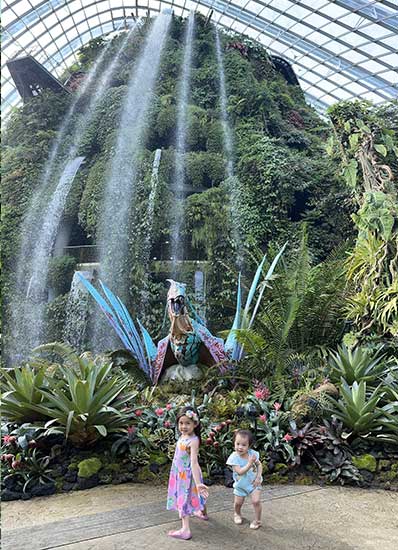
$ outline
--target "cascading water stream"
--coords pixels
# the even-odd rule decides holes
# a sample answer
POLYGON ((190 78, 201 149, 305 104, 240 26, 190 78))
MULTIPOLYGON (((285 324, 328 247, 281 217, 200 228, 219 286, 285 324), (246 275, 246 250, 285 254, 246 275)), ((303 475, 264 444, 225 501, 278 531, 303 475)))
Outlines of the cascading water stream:
POLYGON ((181 235, 182 224, 184 215, 184 193, 185 171, 185 156, 187 129, 187 116, 192 64, 192 56, 194 29, 194 12, 190 12, 187 28, 185 33, 183 66, 182 73, 178 87, 177 120, 175 164, 175 169, 173 181, 171 186, 174 196, 174 203, 173 222, 171 230, 171 244, 172 272, 174 279, 177 275, 177 268, 178 262, 184 259, 184 247, 181 235))
POLYGON ((101 213, 97 243, 100 251, 100 271, 101 277, 120 297, 125 298, 127 293, 127 283, 128 275, 125 271, 125 262, 128 257, 129 225, 131 205, 135 199, 138 156, 143 149, 145 136, 148 125, 148 112, 153 96, 154 88, 159 68, 161 56, 167 35, 170 22, 170 14, 160 14, 156 19, 148 35, 141 55, 129 81, 127 94, 123 105, 115 150, 106 185, 101 213))
POLYGON ((146 266, 149 262, 149 256, 151 247, 153 224, 155 202, 158 186, 158 174, 162 151, 160 148, 155 151, 154 162, 153 160, 151 179, 151 187, 150 194, 148 199, 147 220, 147 231, 145 240, 145 244, 143 250, 144 261, 146 266))
POLYGON ((223 141, 225 154, 227 163, 226 168, 226 176, 229 178, 234 176, 233 157, 233 141, 231 129, 229 123, 227 112, 227 100, 224 65, 219 34, 217 27, 215 30, 216 47, 216 51, 219 79, 220 97, 221 119, 223 134, 223 141))
MULTIPOLYGON (((64 209, 65 203, 74 179, 84 157, 75 157, 82 142, 85 131, 93 119, 96 110, 112 77, 121 53, 125 47, 134 27, 122 42, 115 56, 100 80, 95 93, 74 126, 69 148, 64 153, 62 162, 57 165, 64 169, 58 180, 50 200, 44 206, 43 201, 48 195, 48 191, 44 192, 42 184, 36 193, 24 224, 23 238, 18 261, 17 274, 17 288, 12 305, 12 345, 11 356, 14 360, 27 353, 43 340, 44 315, 49 264, 53 248, 64 209), (43 205, 40 212, 40 218, 32 225, 31 220, 39 214, 37 207, 43 205), (32 251, 32 239, 35 235, 39 237, 32 251), (25 296, 22 289, 28 280, 28 290, 25 296), (32 262, 27 262, 25 258, 32 258, 32 262)), ((66 116, 72 116, 77 104, 98 74, 109 46, 108 44, 94 65, 66 116)), ((59 147, 54 147, 49 158, 53 165, 48 164, 45 173, 50 178, 55 175, 54 156, 61 153, 59 147)))
POLYGON ((90 280, 90 272, 79 271, 74 273, 70 291, 67 302, 66 309, 66 316, 64 330, 64 341, 66 342, 77 352, 83 351, 83 347, 88 319, 88 294, 79 277, 79 274, 90 280))
POLYGON ((148 204, 146 216, 146 234, 142 249, 142 264, 145 270, 144 275, 144 279, 142 283, 141 300, 141 310, 143 310, 148 302, 148 292, 147 288, 149 275, 148 272, 150 261, 150 255, 152 244, 153 222, 157 191, 158 191, 158 175, 162 151, 161 149, 157 149, 155 152, 152 168, 150 187, 150 193, 148 199, 148 204))
MULTIPOLYGON (((149 121, 148 113, 153 96, 161 59, 172 15, 163 12, 156 19, 146 38, 141 54, 129 80, 127 93, 122 109, 115 150, 106 184, 98 229, 97 245, 99 249, 100 269, 100 276, 113 291, 123 300, 127 300, 129 275, 128 271, 131 206, 134 202, 136 193, 137 167, 139 156, 143 149, 149 121)), ((97 319, 92 340, 94 349, 99 350, 111 344, 107 337, 109 331, 101 319, 97 319)))
POLYGON ((217 27, 215 31, 216 53, 218 69, 219 83, 220 103, 221 121, 223 132, 223 140, 224 152, 226 159, 226 171, 229 200, 230 220, 232 231, 232 236, 236 246, 236 260, 238 268, 242 270, 243 258, 243 252, 242 233, 240 227, 240 206, 239 202, 240 198, 240 184, 238 179, 234 173, 234 155, 233 136, 227 113, 227 97, 225 73, 223 55, 219 33, 217 27))

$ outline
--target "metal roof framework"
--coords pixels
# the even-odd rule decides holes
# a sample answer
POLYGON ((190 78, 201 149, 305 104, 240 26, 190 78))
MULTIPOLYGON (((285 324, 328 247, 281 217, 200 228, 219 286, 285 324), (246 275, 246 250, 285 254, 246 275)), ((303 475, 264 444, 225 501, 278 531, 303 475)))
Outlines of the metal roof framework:
POLYGON ((321 111, 339 100, 359 98, 368 99, 377 104, 398 98, 398 0, 96 0, 4 0, 2 14, 3 41, 2 46, 2 110, 6 114, 21 101, 5 62, 19 55, 31 54, 57 78, 77 60, 77 51, 91 39, 119 30, 128 18, 156 14, 166 8, 173 9, 176 15, 186 15, 192 10, 208 15, 213 10, 212 22, 225 29, 244 34, 265 46, 270 53, 284 58, 292 65, 308 101, 321 111))

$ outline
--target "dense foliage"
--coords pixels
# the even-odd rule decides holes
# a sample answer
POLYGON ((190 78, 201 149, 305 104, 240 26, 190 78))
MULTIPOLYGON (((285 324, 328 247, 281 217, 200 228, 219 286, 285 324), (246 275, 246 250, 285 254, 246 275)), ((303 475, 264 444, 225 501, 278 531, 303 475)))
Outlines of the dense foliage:
MULTIPOLYGON (((348 211, 348 193, 336 173, 337 161, 325 157, 323 143, 329 133, 329 128, 306 103, 299 87, 287 83, 283 75, 277 72, 265 50, 244 37, 221 34, 228 98, 228 114, 235 138, 235 180, 227 182, 219 97, 219 85, 214 28, 197 15, 195 28, 192 78, 189 102, 186 165, 186 183, 187 193, 183 230, 187 259, 207 261, 206 279, 210 318, 214 328, 225 328, 234 291, 235 274, 219 267, 226 263, 233 265, 237 244, 229 220, 230 187, 239 189, 232 215, 239 230, 241 246, 248 249, 258 246, 264 249, 294 237, 302 222, 307 221, 310 249, 315 260, 322 260, 351 233, 348 211), (233 47, 236 43, 245 45, 240 49, 233 47), (337 202, 341 210, 334 208, 337 202)), ((131 212, 129 269, 130 275, 130 297, 128 305, 133 311, 141 301, 144 278, 148 289, 152 289, 166 278, 168 268, 149 260, 169 260, 170 233, 173 220, 173 196, 170 189, 174 168, 177 86, 182 61, 185 21, 174 16, 162 60, 158 82, 151 108, 145 149, 139 162, 136 200, 131 212), (146 218, 154 151, 163 149, 153 219, 146 218), (152 249, 148 256, 142 248, 149 226, 152 234, 152 249)), ((59 95, 47 92, 31 101, 13 115, 6 129, 3 168, 3 249, 5 288, 9 289, 18 249, 20 221, 39 182, 41 171, 64 115, 74 95, 59 95)), ((141 47, 150 21, 146 21, 132 36, 119 61, 115 75, 92 119, 84 130, 79 151, 86 159, 76 178, 68 198, 62 224, 72 227, 68 243, 76 246, 95 243, 107 167, 114 151, 115 134, 130 72, 141 47)), ((103 39, 95 39, 82 49, 76 71, 87 71, 103 51, 106 43, 103 39)), ((161 312, 156 313, 157 304, 149 303, 144 313, 152 331, 161 321, 161 312)), ((110 63, 123 38, 122 34, 114 38, 102 64, 110 63)), ((192 274, 188 268, 179 275, 192 286, 192 274)), ((79 103, 82 109, 94 89, 90 87, 79 103)), ((47 310, 61 317, 55 304, 47 310)), ((79 107, 75 119, 68 122, 72 128, 79 116, 79 107)), ((57 293, 66 291, 58 285, 57 293)))

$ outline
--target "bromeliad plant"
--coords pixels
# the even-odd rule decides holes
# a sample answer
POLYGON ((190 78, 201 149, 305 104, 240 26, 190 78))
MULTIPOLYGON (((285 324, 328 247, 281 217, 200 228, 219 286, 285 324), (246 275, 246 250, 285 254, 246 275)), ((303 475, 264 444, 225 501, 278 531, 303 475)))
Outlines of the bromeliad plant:
POLYGON ((340 389, 342 397, 338 400, 328 396, 331 404, 331 412, 337 419, 341 420, 346 428, 350 431, 352 436, 364 435, 380 430, 380 421, 385 413, 384 409, 377 407, 382 396, 383 389, 379 386, 368 396, 366 390, 366 383, 363 379, 360 383, 354 381, 351 387, 345 380, 342 380, 340 389))
POLYGON ((292 443, 297 453, 294 460, 294 465, 300 465, 304 455, 308 454, 313 461, 316 449, 322 447, 326 439, 324 427, 315 425, 311 422, 306 423, 302 428, 298 428, 296 423, 293 419, 290 423, 290 434, 292 438, 292 443))
POLYGON ((330 482, 338 481, 343 485, 346 483, 354 483, 358 484, 361 480, 361 476, 356 466, 352 463, 350 450, 347 444, 347 435, 344 431, 343 423, 335 418, 330 421, 324 420, 324 425, 320 427, 323 434, 323 448, 313 458, 322 473, 327 475, 330 482))
POLYGON ((46 376, 46 368, 43 366, 37 369, 27 365, 7 371, 3 368, 1 375, 2 409, 2 416, 12 422, 32 422, 45 419, 45 415, 41 412, 34 408, 36 405, 40 405, 44 399, 41 390, 48 388, 48 382, 46 376))
POLYGON ((359 347, 352 349, 344 345, 338 347, 337 352, 330 351, 328 363, 331 369, 329 376, 332 381, 339 383, 342 377, 350 386, 355 382, 359 382, 364 381, 368 383, 377 383, 388 371, 388 367, 385 360, 385 354, 382 354, 380 349, 374 353, 369 348, 359 347))
POLYGON ((57 368, 62 375, 62 379, 48 378, 48 388, 40 390, 44 399, 42 403, 32 406, 34 410, 48 418, 52 419, 45 424, 46 431, 45 436, 54 433, 61 433, 74 444, 78 446, 92 445, 101 437, 105 437, 110 433, 118 432, 128 425, 129 419, 124 409, 126 403, 132 396, 120 396, 128 382, 111 375, 112 364, 97 364, 89 358, 82 356, 78 357, 69 349, 70 366, 61 365, 57 368))
POLYGON ((280 424, 280 416, 278 413, 278 409, 270 412, 268 419, 265 414, 260 416, 257 423, 256 436, 256 440, 257 448, 259 451, 263 449, 267 455, 277 454, 287 463, 294 463, 295 459, 295 454, 294 449, 290 442, 292 441, 293 437, 282 428, 280 424))

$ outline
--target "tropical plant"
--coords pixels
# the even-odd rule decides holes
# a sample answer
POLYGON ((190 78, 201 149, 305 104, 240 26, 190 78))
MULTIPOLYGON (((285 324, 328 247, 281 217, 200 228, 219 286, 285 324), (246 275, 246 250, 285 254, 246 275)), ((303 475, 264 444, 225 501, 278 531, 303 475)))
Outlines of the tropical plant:
POLYGON ((326 437, 324 434, 325 429, 321 426, 313 425, 313 423, 309 422, 299 429, 295 421, 292 420, 289 422, 290 426, 289 433, 292 437, 292 445, 297 453, 294 460, 294 464, 300 465, 304 455, 309 455, 312 460, 316 452, 316 448, 322 447, 325 441, 326 437))
POLYGON ((351 387, 343 378, 340 387, 341 396, 339 400, 329 397, 332 406, 331 411, 336 418, 342 421, 345 427, 351 431, 352 436, 365 435, 380 429, 380 421, 384 414, 383 409, 377 407, 382 395, 382 391, 381 386, 376 387, 368 397, 366 390, 366 383, 363 379, 360 383, 354 381, 351 387))
POLYGON ((233 437, 232 422, 229 418, 227 421, 211 425, 203 433, 204 445, 201 445, 200 450, 200 455, 207 469, 207 473, 209 477, 216 472, 224 468, 228 457, 233 449, 233 437))
MULTIPOLYGON (((56 347, 63 352, 74 367, 59 365, 59 372, 63 374, 63 379, 57 380, 52 378, 48 380, 48 388, 40 390, 44 399, 42 403, 33 407, 37 412, 52 419, 45 424, 46 435, 53 433, 63 433, 66 439, 70 439, 75 445, 88 445, 93 443, 100 437, 106 437, 108 433, 118 432, 128 424, 128 417, 123 410, 125 404, 132 396, 119 397, 128 382, 117 377, 111 375, 111 364, 97 364, 88 358, 83 356, 78 357, 71 349, 66 346, 56 347)), ((47 347, 46 352, 51 348, 47 347)))
POLYGON ((2 433, 10 432, 2 436, 1 462, 2 466, 2 483, 5 487, 10 486, 16 491, 26 493, 34 489, 36 492, 40 492, 40 486, 46 485, 53 482, 52 474, 52 470, 48 467, 51 460, 50 456, 42 456, 36 441, 32 436, 39 437, 38 429, 30 426, 26 425, 9 432, 7 426, 2 426, 2 433))
POLYGON ((338 344, 345 326, 343 315, 345 281, 339 251, 321 264, 311 266, 307 231, 304 224, 302 231, 300 245, 281 272, 274 276, 269 283, 273 289, 267 296, 257 316, 254 330, 237 330, 237 340, 244 343, 247 356, 246 369, 253 377, 266 378, 274 373, 285 374, 287 366, 293 362, 298 353, 311 369, 315 363, 322 363, 323 348, 338 344))
POLYGON ((319 468, 322 473, 327 474, 329 482, 339 481, 342 485, 347 482, 352 483, 354 482, 358 484, 361 480, 361 476, 358 470, 352 463, 350 449, 347 444, 347 435, 344 431, 343 423, 335 418, 330 421, 324 420, 323 424, 320 428, 323 434, 323 445, 312 458, 319 468))
POLYGON ((355 382, 365 381, 368 383, 375 383, 380 380, 388 371, 388 366, 385 360, 385 354, 382 354, 380 349, 374 352, 368 348, 359 346, 353 349, 343 345, 338 347, 336 352, 330 351, 328 360, 330 369, 329 376, 333 382, 339 382, 342 377, 350 386, 355 382))
MULTIPOLYGON (((358 230, 358 234, 355 246, 346 263, 346 275, 352 289, 346 308, 348 318, 353 320, 358 337, 362 339, 374 335, 390 339, 398 334, 397 314, 398 310, 398 288, 397 284, 398 266, 398 200, 393 171, 398 153, 398 142, 396 138, 396 120, 384 116, 385 112, 372 107, 368 101, 356 101, 352 102, 342 102, 331 107, 328 111, 334 127, 334 135, 331 139, 329 153, 340 157, 342 173, 359 209, 352 216, 358 230)), ((396 111, 396 103, 391 106, 391 112, 396 111)))
POLYGON ((34 408, 39 405, 43 402, 43 395, 41 390, 49 386, 46 377, 46 367, 42 366, 38 368, 28 365, 8 370, 2 369, 0 381, 2 396, 2 414, 8 421, 25 422, 32 422, 44 419, 46 415, 34 408))
POLYGON ((318 461, 321 472, 327 474, 330 482, 338 481, 343 485, 348 481, 358 483, 361 481, 361 477, 357 468, 353 465, 349 456, 345 450, 339 448, 334 452, 326 451, 318 461))

